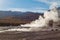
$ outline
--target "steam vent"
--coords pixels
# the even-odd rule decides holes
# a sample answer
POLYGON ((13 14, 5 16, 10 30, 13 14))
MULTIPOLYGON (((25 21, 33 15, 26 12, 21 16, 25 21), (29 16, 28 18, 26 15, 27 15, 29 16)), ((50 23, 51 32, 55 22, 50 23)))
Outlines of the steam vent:
POLYGON ((3 28, 5 27, 1 27, 0 32, 0 40, 60 40, 60 7, 53 6, 51 9, 45 12, 44 13, 43 18, 42 16, 38 16, 40 17, 34 21, 30 22, 32 23, 22 25, 20 26, 12 27, 14 26, 7 27, 3 28))
POLYGON ((50 10, 48 10, 48 13, 50 14, 44 15, 47 16, 48 15, 48 17, 45 17, 48 19, 47 26, 47 27, 51 27, 53 30, 57 30, 60 29, 59 26, 60 28, 60 7, 56 7, 50 10), (49 19, 49 17, 50 17, 50 18, 49 19))
POLYGON ((39 19, 36 20, 31 22, 30 24, 21 25, 22 27, 31 27, 31 30, 36 31, 36 30, 38 31, 38 30, 56 30, 59 29, 60 26, 60 7, 53 6, 51 9, 45 12, 44 12, 44 18, 42 16, 39 16, 39 19), (39 29, 37 30, 37 29, 39 29))

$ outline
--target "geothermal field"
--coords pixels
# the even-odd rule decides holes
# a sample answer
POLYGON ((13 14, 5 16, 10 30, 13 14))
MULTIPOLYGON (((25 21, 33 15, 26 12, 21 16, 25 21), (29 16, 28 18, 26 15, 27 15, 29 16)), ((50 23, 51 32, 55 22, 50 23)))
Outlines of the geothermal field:
POLYGON ((49 11, 48 9, 45 13, 44 11, 44 16, 42 17, 43 16, 39 16, 39 18, 34 21, 32 21, 32 22, 28 24, 28 23, 23 25, 17 26, 8 26, 2 27, 1 25, 0 30, 0 40, 60 40, 60 8, 59 10, 60 7, 57 7, 57 4, 55 3, 53 4, 52 4, 50 8, 49 7, 49 11))

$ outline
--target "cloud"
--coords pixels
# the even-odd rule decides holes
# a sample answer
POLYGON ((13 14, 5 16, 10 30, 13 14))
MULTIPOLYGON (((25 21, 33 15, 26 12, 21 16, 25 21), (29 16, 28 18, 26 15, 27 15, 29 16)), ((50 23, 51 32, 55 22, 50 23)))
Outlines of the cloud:
MULTIPOLYGON (((16 11, 20 11, 24 12, 28 11, 35 12, 45 12, 46 10, 46 8, 38 7, 34 8, 34 6, 32 9, 20 8, 10 8, 5 5, 13 4, 12 0, 0 0, 0 10, 4 10, 9 11, 7 10, 16 11), (6 9, 6 7, 7 7, 7 8, 6 9)), ((37 0, 37 1, 41 2, 39 1, 47 3, 47 1, 41 0, 37 0)))
POLYGON ((36 12, 43 13, 47 10, 34 10, 32 11, 31 9, 31 12, 36 12))
POLYGON ((8 4, 8 0, 0 0, 0 9, 1 9, 7 5, 8 4))
POLYGON ((31 9, 19 8, 9 8, 5 10, 10 11, 16 11, 27 12, 27 11, 34 12, 40 12, 38 13, 43 12, 47 11, 46 10, 45 8, 37 8, 39 7, 31 9))
POLYGON ((48 4, 49 4, 51 3, 47 0, 33 0, 35 1, 42 2, 48 4))
POLYGON ((4 4, 5 1, 4 0, 0 0, 0 7, 3 3, 4 4))
POLYGON ((37 7, 33 9, 33 11, 38 12, 44 12, 48 9, 41 7, 37 7))
POLYGON ((33 9, 40 10, 47 10, 47 8, 40 7, 37 7, 33 9))
POLYGON ((20 11, 24 12, 28 10, 27 9, 19 8, 10 8, 6 10, 16 11, 20 11))
POLYGON ((59 4, 57 5, 60 5, 60 0, 33 0, 35 1, 44 3, 48 5, 50 5, 55 2, 59 4))

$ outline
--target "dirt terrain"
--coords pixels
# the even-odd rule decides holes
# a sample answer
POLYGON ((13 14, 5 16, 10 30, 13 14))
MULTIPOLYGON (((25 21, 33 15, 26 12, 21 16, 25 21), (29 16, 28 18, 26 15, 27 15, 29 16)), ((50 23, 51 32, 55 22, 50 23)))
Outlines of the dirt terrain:
POLYGON ((0 33, 0 40, 60 40, 60 31, 46 31, 34 32, 19 32, 15 31, 13 32, 8 32, 0 33))

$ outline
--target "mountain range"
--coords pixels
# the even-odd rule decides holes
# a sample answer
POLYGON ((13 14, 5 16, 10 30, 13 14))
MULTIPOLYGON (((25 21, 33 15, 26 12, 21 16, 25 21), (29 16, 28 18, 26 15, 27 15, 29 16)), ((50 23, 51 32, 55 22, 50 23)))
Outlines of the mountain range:
POLYGON ((0 11, 0 25, 12 24, 16 25, 17 24, 21 25, 20 24, 30 23, 30 22, 35 20, 39 18, 40 15, 43 16, 43 13, 39 13, 35 12, 37 13, 33 12, 24 12, 12 11, 0 11))

